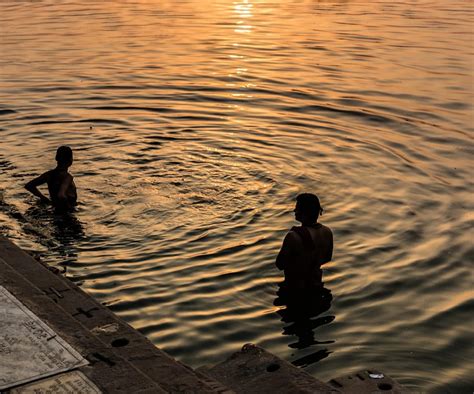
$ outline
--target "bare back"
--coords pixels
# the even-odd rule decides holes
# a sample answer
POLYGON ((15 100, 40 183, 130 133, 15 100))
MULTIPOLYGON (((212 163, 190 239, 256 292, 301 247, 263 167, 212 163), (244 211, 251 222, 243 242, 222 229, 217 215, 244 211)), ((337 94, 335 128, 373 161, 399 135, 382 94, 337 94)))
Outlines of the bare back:
POLYGON ((332 260, 333 244, 333 238, 331 230, 327 227, 318 223, 314 225, 293 227, 285 239, 284 244, 277 259, 277 267, 284 270, 286 280, 290 286, 302 289, 313 286, 322 281, 322 272, 320 266, 332 260))
POLYGON ((331 261, 332 257, 333 247, 333 238, 332 231, 327 227, 321 224, 315 226, 306 226, 306 228, 309 232, 313 241, 315 248, 316 255, 314 256, 319 265, 321 265, 331 261))
POLYGON ((76 187, 72 175, 67 172, 63 170, 54 169, 47 172, 47 181, 48 189, 52 203, 56 206, 64 204, 64 200, 66 200, 67 206, 70 207, 77 205, 77 194, 76 187))

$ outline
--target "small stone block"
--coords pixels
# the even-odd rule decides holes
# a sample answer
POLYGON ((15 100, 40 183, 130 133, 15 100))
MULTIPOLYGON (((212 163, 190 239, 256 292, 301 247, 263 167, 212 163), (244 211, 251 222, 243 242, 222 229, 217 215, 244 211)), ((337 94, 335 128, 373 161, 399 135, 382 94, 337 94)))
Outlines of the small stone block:
POLYGON ((197 370, 217 380, 237 393, 257 393, 261 394, 288 393, 296 394, 301 393, 340 393, 338 389, 325 384, 300 369, 257 346, 248 344, 243 347, 241 351, 235 353, 223 362, 211 368, 201 368, 197 370))

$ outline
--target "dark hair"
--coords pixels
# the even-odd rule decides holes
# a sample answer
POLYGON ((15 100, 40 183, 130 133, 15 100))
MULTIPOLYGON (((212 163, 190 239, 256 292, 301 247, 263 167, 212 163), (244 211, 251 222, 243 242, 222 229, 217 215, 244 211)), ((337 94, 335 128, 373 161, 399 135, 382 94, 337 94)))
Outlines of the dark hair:
POLYGON ((317 219, 320 214, 322 216, 323 210, 320 204, 319 198, 315 195, 311 193, 303 193, 298 195, 296 199, 298 206, 302 212, 309 216, 313 219, 317 219))
POLYGON ((73 158, 73 154, 72 149, 68 146, 60 146, 57 150, 55 158, 57 162, 62 164, 65 163, 72 162, 73 158))

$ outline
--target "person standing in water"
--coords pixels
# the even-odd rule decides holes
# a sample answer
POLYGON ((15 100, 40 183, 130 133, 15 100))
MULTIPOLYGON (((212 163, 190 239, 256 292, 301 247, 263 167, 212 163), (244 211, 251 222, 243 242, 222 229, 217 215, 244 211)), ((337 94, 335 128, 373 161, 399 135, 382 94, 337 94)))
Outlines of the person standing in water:
POLYGON ((301 223, 301 226, 295 226, 289 231, 284 240, 280 251, 276 259, 276 264, 277 268, 284 271, 285 277, 285 286, 289 291, 296 292, 303 292, 310 291, 316 287, 322 287, 322 273, 321 266, 332 260, 333 246, 333 235, 331 230, 317 221, 323 211, 317 196, 310 193, 304 193, 297 196, 296 201, 296 205, 294 211, 296 220, 301 223))
POLYGON ((77 205, 77 192, 73 177, 68 171, 73 162, 73 153, 71 148, 67 146, 60 146, 57 150, 56 155, 57 167, 44 173, 26 184, 25 188, 30 192, 41 199, 42 202, 53 205, 58 211, 68 211, 77 205), (49 194, 49 198, 44 195, 37 187, 47 182, 49 194))

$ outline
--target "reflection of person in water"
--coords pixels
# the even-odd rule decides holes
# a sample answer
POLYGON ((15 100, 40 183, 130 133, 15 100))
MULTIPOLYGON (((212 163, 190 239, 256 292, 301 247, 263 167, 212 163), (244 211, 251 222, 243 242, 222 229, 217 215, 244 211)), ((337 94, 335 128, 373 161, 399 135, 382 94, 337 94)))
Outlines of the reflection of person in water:
MULTIPOLYGON (((322 283, 311 291, 307 290, 304 296, 300 293, 296 295, 290 292, 283 281, 279 286, 277 293, 277 297, 273 304, 277 306, 286 306, 277 312, 286 325, 283 329, 283 335, 293 335, 298 338, 297 342, 289 345, 292 348, 303 349, 315 344, 319 344, 332 343, 333 341, 320 342, 315 340, 313 330, 334 320, 334 316, 329 315, 317 317, 330 309, 332 299, 332 295, 330 290, 324 287, 322 283)), ((320 353, 328 354, 325 350, 317 352, 320 353)))
POLYGON ((276 266, 285 273, 285 282, 292 292, 303 292, 307 289, 311 289, 322 281, 322 272, 320 266, 332 260, 333 244, 333 236, 331 230, 318 222, 318 218, 322 211, 318 197, 315 194, 306 193, 297 195, 295 211, 295 219, 303 225, 293 227, 288 233, 285 238, 281 249, 276 260, 276 266))
POLYGON ((73 153, 71 148, 67 146, 62 146, 57 149, 56 158, 57 164, 56 168, 46 172, 26 184, 25 188, 33 194, 41 199, 41 201, 53 205, 57 211, 68 211, 77 205, 77 194, 73 176, 68 172, 68 168, 73 164, 73 153), (37 187, 47 182, 50 198, 46 197, 37 187))
POLYGON ((66 266, 77 262, 78 247, 86 238, 84 227, 80 220, 76 217, 74 212, 69 212, 45 210, 40 204, 35 204, 26 210, 26 212, 21 217, 20 222, 25 232, 35 237, 38 243, 42 245, 48 249, 48 263, 58 265, 66 266))
MULTIPOLYGON (((293 227, 286 236, 281 249, 276 260, 277 267, 285 272, 285 280, 279 284, 279 288, 274 304, 287 307, 277 311, 283 322, 287 323, 283 330, 283 335, 294 335, 298 337, 298 342, 288 345, 293 348, 303 349, 315 344, 332 343, 332 341, 319 342, 315 340, 313 330, 334 320, 334 316, 316 317, 329 310, 332 299, 332 293, 323 285, 321 266, 332 259, 333 243, 333 238, 331 230, 318 222, 318 218, 322 211, 318 197, 313 194, 305 193, 298 196, 296 200, 295 217, 302 225, 298 227, 293 227)), ((294 365, 304 366, 318 361, 330 355, 327 349, 321 349, 316 352, 294 361, 294 365)))

